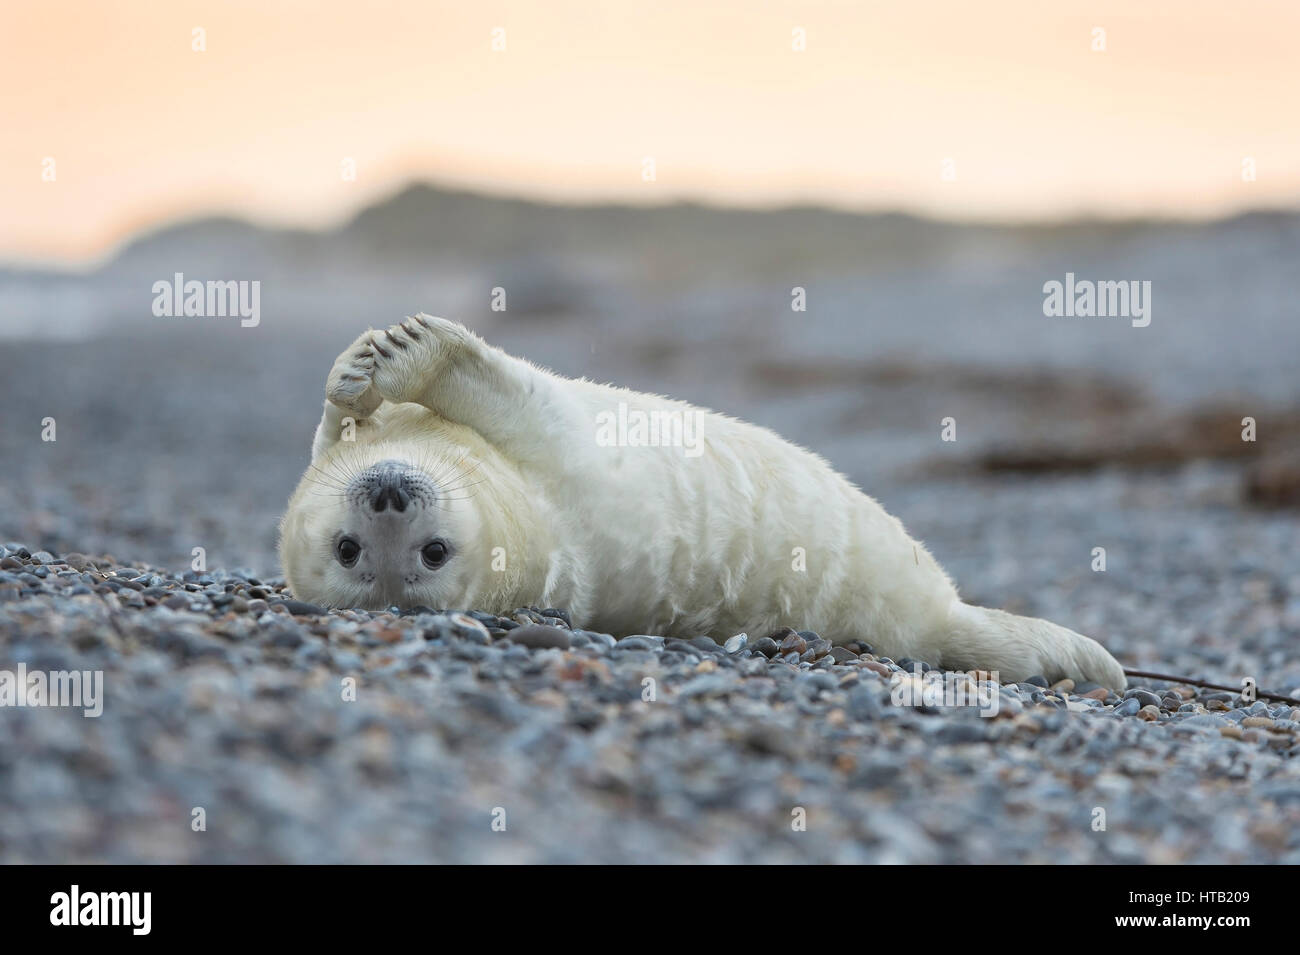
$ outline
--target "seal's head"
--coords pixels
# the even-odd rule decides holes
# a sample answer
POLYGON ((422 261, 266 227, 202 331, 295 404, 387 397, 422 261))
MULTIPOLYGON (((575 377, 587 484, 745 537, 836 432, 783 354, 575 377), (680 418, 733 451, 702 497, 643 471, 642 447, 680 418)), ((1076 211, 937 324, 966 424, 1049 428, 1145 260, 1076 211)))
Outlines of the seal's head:
POLYGON ((468 489, 475 481, 460 461, 430 461, 400 445, 377 444, 350 448, 322 456, 308 469, 291 500, 281 525, 281 560, 291 589, 298 598, 331 607, 381 609, 393 606, 443 608, 460 605, 472 597, 474 568, 481 566, 473 495, 468 489))

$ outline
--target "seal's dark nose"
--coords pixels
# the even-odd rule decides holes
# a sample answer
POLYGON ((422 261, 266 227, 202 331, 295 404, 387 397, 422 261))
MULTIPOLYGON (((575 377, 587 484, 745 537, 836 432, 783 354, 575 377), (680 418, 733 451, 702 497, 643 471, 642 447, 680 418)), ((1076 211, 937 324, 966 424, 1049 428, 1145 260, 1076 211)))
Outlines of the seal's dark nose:
POLYGON ((383 512, 391 505, 395 511, 404 512, 410 500, 410 495, 404 484, 404 473, 396 468, 381 468, 376 475, 367 495, 372 509, 377 512, 383 512))
POLYGON ((360 508, 369 507, 373 514, 387 512, 390 508, 399 513, 425 505, 434 499, 435 489, 428 477, 418 468, 402 460, 394 458, 380 461, 354 475, 347 488, 347 500, 352 506, 360 508))

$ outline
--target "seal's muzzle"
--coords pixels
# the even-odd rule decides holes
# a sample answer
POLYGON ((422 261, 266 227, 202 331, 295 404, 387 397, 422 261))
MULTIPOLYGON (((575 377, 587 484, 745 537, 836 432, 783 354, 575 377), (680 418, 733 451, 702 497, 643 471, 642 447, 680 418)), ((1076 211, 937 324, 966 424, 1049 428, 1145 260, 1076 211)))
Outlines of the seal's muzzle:
POLYGON ((353 483, 354 493, 376 513, 386 511, 389 507, 398 512, 404 512, 413 498, 418 499, 425 482, 422 475, 403 462, 395 460, 385 460, 375 464, 357 476, 353 483))

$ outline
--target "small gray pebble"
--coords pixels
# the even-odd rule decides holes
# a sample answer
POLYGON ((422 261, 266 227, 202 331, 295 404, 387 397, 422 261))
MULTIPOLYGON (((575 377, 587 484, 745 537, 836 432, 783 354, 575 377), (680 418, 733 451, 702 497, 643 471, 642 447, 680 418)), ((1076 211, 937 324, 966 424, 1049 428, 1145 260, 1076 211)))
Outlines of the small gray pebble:
POLYGON ((511 631, 506 637, 512 642, 533 649, 545 649, 549 648, 568 649, 572 646, 568 630, 544 624, 528 624, 511 631))

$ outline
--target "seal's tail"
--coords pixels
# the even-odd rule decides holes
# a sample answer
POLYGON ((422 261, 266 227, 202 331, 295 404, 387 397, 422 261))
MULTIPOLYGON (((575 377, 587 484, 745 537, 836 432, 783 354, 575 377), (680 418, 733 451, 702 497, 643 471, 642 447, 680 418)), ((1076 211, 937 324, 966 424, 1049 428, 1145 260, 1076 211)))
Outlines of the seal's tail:
POLYGON ((996 670, 1003 681, 1021 681, 1036 674, 1046 677, 1050 683, 1064 678, 1093 682, 1113 690, 1122 690, 1127 684, 1123 669, 1110 653, 1094 640, 1048 621, 958 602, 954 604, 950 617, 951 636, 946 640, 942 663, 946 668, 996 670))

